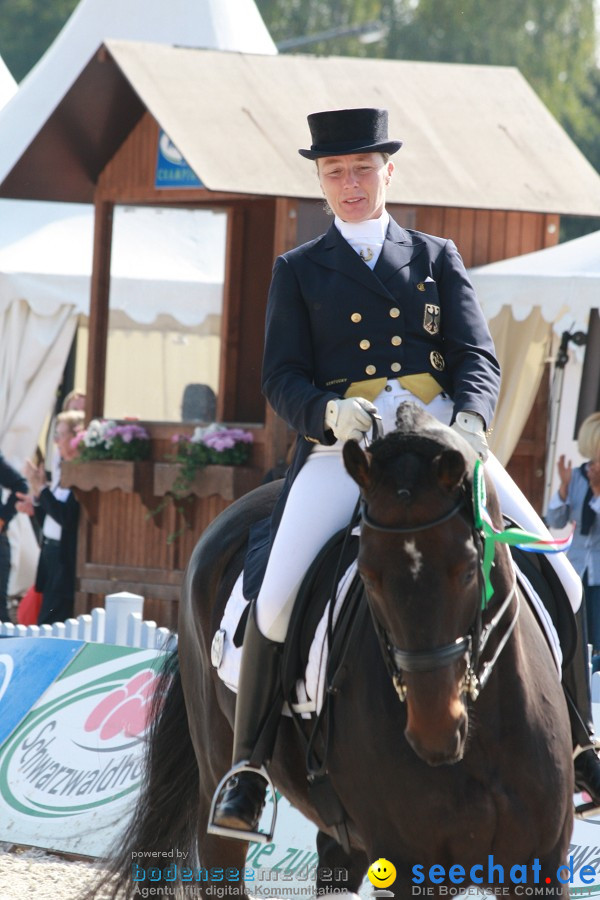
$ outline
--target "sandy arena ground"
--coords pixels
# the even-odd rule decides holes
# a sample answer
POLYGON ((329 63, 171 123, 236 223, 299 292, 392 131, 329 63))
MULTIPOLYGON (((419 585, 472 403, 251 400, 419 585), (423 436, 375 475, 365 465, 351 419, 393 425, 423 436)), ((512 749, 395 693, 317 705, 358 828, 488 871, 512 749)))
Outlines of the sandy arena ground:
POLYGON ((97 871, 91 863, 70 860, 33 848, 10 848, 10 845, 0 843, 0 900, 77 900, 84 888, 92 882, 97 871))

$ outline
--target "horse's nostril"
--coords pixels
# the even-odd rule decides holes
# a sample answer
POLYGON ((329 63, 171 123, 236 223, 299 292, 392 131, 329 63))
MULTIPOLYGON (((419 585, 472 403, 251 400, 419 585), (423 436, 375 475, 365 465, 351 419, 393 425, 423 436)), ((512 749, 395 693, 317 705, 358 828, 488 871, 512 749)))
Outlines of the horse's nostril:
POLYGON ((468 716, 463 709, 460 714, 447 720, 446 728, 439 727, 434 730, 426 731, 418 727, 418 723, 409 724, 405 731, 406 740, 417 755, 430 766, 451 765, 461 761, 464 755, 468 730, 468 716))

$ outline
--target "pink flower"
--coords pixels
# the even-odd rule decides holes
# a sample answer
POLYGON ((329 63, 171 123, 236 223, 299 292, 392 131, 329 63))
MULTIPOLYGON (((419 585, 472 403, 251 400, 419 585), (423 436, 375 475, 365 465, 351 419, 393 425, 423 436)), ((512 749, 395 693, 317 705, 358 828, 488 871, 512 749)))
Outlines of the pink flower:
POLYGON ((70 446, 73 448, 77 448, 85 439, 85 435, 86 435, 85 431, 81 431, 74 436, 70 441, 70 446))

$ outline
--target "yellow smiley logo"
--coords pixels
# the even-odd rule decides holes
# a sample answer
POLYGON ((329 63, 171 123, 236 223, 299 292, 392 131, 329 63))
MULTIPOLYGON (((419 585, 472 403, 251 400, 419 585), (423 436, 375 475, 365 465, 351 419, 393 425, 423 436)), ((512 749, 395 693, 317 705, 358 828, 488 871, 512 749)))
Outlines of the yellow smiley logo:
POLYGON ((378 858, 369 868, 367 874, 369 880, 375 888, 385 888, 393 884, 396 878, 396 870, 394 865, 389 861, 383 858, 378 858))

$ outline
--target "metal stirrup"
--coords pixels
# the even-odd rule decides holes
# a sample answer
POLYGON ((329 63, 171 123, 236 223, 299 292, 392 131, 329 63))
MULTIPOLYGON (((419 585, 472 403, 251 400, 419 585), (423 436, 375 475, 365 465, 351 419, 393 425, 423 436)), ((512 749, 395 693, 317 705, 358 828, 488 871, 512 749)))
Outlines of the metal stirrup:
POLYGON ((260 843, 268 843, 272 841, 275 828, 277 812, 277 800, 274 785, 265 767, 256 768, 251 766, 245 761, 232 767, 220 781, 213 796, 210 809, 207 830, 208 834, 221 836, 260 843), (249 772, 260 775, 266 782, 268 787, 271 791, 273 802, 273 813, 268 832, 262 832, 257 830, 233 828, 215 824, 214 820, 217 803, 225 786, 230 778, 244 772, 249 772))

